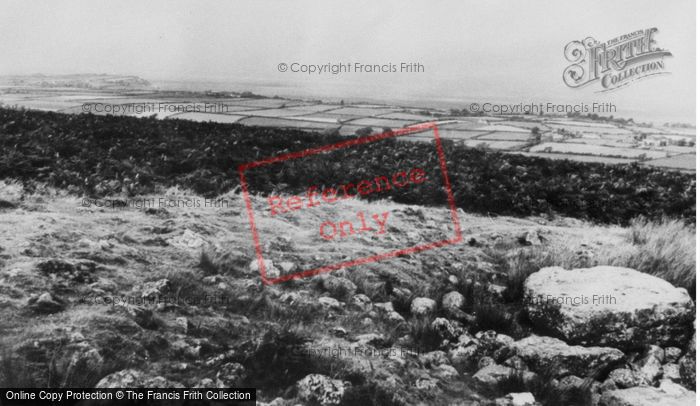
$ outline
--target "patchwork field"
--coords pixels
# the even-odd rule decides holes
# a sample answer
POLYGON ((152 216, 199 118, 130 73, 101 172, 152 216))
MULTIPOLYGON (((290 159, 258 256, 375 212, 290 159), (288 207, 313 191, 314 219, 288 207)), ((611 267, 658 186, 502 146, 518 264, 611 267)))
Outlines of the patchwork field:
POLYGON ((668 168, 674 168, 686 170, 696 170, 696 154, 687 154, 685 155, 679 155, 671 157, 658 159, 644 162, 645 165, 668 168))
MULTIPOLYGON (((13 108, 22 108, 78 114, 89 112, 100 115, 108 114, 161 119, 178 119, 202 122, 237 123, 250 126, 290 128, 312 131, 338 131, 339 135, 350 137, 369 131, 380 132, 387 128, 396 129, 415 124, 433 121, 439 124, 441 138, 460 142, 469 147, 477 147, 508 152, 518 151, 528 155, 556 159, 570 159, 575 161, 620 164, 641 161, 648 165, 669 169, 694 170, 695 140, 695 129, 681 126, 667 126, 653 127, 642 124, 549 116, 463 116, 451 110, 358 103, 330 103, 297 99, 271 98, 245 93, 215 94, 209 93, 133 90, 128 92, 110 91, 87 91, 80 89, 0 88, 0 105, 13 108), (162 106, 156 111, 140 111, 125 106, 138 104, 162 106), (116 113, 105 113, 94 108, 96 104, 116 106, 116 113), (205 105, 224 105, 219 111, 202 111, 205 105), (535 127, 539 128, 540 138, 530 134, 535 127), (198 107, 196 112, 183 111, 198 107), (90 108, 86 108, 82 103, 89 103, 90 108)), ((432 132, 411 135, 405 139, 420 142, 430 142, 433 138, 432 132)))
POLYGON ((638 158, 643 155, 653 159, 666 157, 666 153, 662 151, 647 150, 632 148, 619 148, 596 145, 569 143, 560 143, 546 142, 529 148, 529 152, 547 152, 584 155, 595 155, 628 158, 638 158))

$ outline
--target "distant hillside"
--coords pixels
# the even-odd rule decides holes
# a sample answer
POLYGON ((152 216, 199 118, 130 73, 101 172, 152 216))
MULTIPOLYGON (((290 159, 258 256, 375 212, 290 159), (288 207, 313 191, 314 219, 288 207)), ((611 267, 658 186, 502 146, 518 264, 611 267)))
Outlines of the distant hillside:
POLYGON ((81 74, 59 75, 50 75, 37 74, 33 75, 22 75, 0 76, 0 85, 9 86, 34 87, 47 88, 71 88, 101 90, 141 90, 150 89, 152 85, 148 81, 137 76, 101 74, 81 74))

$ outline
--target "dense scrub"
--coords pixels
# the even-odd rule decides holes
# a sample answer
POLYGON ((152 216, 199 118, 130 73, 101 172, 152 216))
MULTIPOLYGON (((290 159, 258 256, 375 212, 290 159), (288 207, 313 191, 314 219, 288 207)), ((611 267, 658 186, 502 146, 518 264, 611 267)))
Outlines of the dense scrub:
MULTIPOLYGON (((286 152, 298 151, 344 140, 336 135, 323 135, 295 130, 246 127, 234 124, 202 123, 177 120, 86 115, 67 115, 56 113, 0 109, 0 178, 17 178, 29 184, 34 180, 93 196, 100 196, 120 193, 135 194, 152 192, 157 185, 180 185, 210 197, 234 188, 239 184, 237 168, 240 164, 286 152)), ((558 214, 608 223, 625 223, 639 215, 652 218, 667 216, 695 221, 695 175, 630 165, 609 165, 545 159, 480 151, 444 141, 448 169, 457 205, 468 212, 517 215, 558 214)), ((251 190, 262 192, 278 191, 297 192, 311 184, 328 185, 360 179, 366 176, 386 175, 399 168, 422 167, 440 177, 434 145, 426 143, 409 143, 389 140, 315 157, 274 165, 250 174, 251 190)), ((420 188, 391 190, 391 198, 402 203, 445 204, 444 189, 433 186, 420 188)))

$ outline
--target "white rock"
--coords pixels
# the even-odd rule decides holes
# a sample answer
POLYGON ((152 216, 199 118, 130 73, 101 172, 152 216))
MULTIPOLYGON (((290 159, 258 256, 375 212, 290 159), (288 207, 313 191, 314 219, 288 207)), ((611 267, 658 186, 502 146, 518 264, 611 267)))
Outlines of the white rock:
POLYGON ((570 343, 589 345, 602 345, 624 349, 650 344, 660 345, 664 347, 672 345, 684 346, 690 338, 690 324, 694 318, 694 305, 685 289, 673 287, 670 283, 654 276, 627 268, 607 266, 568 270, 558 267, 544 268, 528 277, 524 284, 525 295, 524 299, 529 318, 535 325, 558 333, 570 343))
POLYGON ((536 401, 532 393, 528 392, 523 392, 519 393, 510 393, 506 396, 511 402, 512 406, 530 406, 534 405, 536 401))
POLYGON ((432 299, 428 298, 421 297, 413 299, 411 306, 411 313, 416 316, 422 316, 427 315, 432 313, 436 310, 437 306, 436 302, 432 299))

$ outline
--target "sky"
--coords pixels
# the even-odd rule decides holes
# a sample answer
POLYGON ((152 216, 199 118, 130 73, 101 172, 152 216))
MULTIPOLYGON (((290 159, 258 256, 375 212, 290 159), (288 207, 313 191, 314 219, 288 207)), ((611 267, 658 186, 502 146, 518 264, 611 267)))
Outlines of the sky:
POLYGON ((695 122, 695 0, 663 2, 656 0, 508 0, 434 0, 342 1, 326 0, 148 1, 0 0, 0 74, 24 74, 105 73, 137 75, 152 81, 176 80, 218 82, 240 91, 248 84, 256 84, 261 89, 296 91, 308 95, 386 99, 531 102, 548 101, 575 103, 597 101, 615 103, 619 110, 651 117, 659 116, 695 122), (609 93, 594 93, 600 86, 572 90, 564 85, 561 74, 569 64, 564 57, 565 44, 591 36, 604 42, 618 35, 657 26, 656 43, 674 55, 664 61, 670 74, 649 78, 609 93), (426 71, 413 74, 381 73, 371 74, 311 75, 278 71, 278 63, 315 64, 356 62, 374 64, 420 62, 426 71))

